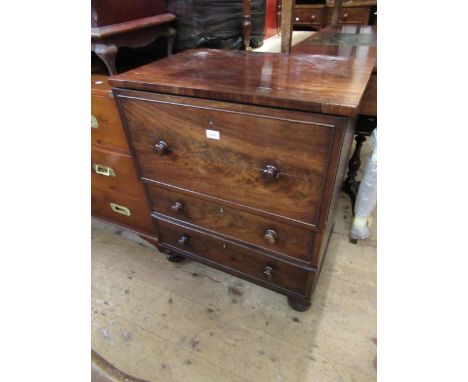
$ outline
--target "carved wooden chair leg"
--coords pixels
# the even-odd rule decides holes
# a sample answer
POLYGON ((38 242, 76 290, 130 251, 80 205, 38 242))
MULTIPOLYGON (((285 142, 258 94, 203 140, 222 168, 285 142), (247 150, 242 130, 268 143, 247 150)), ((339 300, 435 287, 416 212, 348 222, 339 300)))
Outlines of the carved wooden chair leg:
POLYGON ((293 297, 289 296, 288 299, 288 303, 291 308, 295 310, 300 312, 304 312, 308 310, 310 308, 311 304, 309 300, 301 298, 293 297))
POLYGON ((355 138, 356 144, 354 152, 348 164, 348 173, 343 185, 343 191, 350 197, 352 205, 353 217, 354 215, 354 210, 357 192, 358 190, 358 183, 356 180, 357 173, 360 167, 361 163, 360 157, 362 145, 366 140, 365 135, 357 134, 355 138))
POLYGON ((173 48, 176 36, 176 29, 171 27, 170 27, 166 35, 167 41, 167 55, 170 56, 171 56, 173 52, 173 48))
POLYGON ((107 68, 109 71, 110 75, 114 75, 118 73, 117 72, 115 64, 115 60, 118 49, 115 45, 108 45, 98 44, 94 50, 97 56, 101 58, 101 59, 105 64, 107 68))

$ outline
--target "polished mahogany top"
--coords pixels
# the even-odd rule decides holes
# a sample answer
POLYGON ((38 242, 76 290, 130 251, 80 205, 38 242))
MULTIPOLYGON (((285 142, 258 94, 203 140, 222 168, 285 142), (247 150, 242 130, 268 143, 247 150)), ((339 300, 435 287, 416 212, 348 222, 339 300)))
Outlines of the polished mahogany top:
POLYGON ((301 42, 292 48, 292 54, 311 54, 328 55, 344 57, 351 57, 359 59, 377 58, 377 26, 345 25, 336 27, 329 26, 301 42))
POLYGON ((356 114, 363 94, 373 69, 375 58, 357 59, 348 57, 313 55, 292 55, 273 53, 201 49, 189 50, 112 77, 108 80, 112 86, 221 100, 339 115, 352 116, 356 114))

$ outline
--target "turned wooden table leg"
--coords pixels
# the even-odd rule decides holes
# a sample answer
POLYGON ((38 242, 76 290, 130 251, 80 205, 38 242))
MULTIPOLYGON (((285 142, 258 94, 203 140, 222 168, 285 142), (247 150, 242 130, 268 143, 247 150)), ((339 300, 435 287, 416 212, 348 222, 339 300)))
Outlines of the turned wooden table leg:
POLYGON ((101 58, 101 59, 105 64, 109 71, 110 75, 114 75, 118 73, 117 72, 115 64, 115 60, 118 49, 115 45, 106 45, 100 44, 96 46, 94 50, 97 56, 101 58))
POLYGON ((173 52, 173 48, 176 36, 176 29, 171 27, 169 29, 168 27, 168 32, 166 33, 167 43, 167 55, 170 56, 171 56, 173 52))
POLYGON ((360 157, 362 145, 366 140, 365 135, 357 134, 355 138, 356 144, 354 152, 348 164, 348 173, 343 185, 343 191, 348 194, 351 200, 352 206, 353 216, 354 214, 354 210, 357 192, 358 190, 358 184, 356 180, 357 173, 360 167, 361 163, 360 157))

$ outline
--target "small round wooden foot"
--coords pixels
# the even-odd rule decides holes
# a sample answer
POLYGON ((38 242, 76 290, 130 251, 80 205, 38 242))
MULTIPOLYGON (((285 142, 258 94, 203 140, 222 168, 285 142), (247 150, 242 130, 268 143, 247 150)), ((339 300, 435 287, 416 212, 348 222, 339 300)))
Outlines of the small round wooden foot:
POLYGON ((311 304, 311 302, 307 300, 303 299, 299 299, 294 297, 288 297, 288 303, 291 308, 297 311, 302 312, 306 311, 310 308, 311 304))
POLYGON ((167 260, 174 263, 178 263, 184 260, 186 258, 182 256, 174 253, 173 252, 169 252, 165 254, 167 255, 166 256, 167 260))

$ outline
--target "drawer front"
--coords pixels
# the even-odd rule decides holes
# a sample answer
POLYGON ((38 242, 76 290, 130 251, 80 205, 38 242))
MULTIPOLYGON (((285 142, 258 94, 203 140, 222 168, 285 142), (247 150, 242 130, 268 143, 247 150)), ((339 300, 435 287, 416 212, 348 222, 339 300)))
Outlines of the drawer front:
MULTIPOLYGON (((358 24, 367 25, 369 21, 370 13, 370 7, 353 7, 347 8, 345 7, 341 9, 338 21, 339 24, 358 24)), ((330 8, 328 12, 327 18, 327 22, 331 23, 333 11, 333 8, 330 8)))
POLYGON ((92 215, 105 218, 112 221, 128 226, 136 230, 152 234, 156 234, 155 225, 151 218, 149 209, 145 202, 126 195, 117 193, 109 190, 105 191, 96 187, 92 187, 91 200, 92 215))
POLYGON ((294 12, 294 24, 307 24, 320 25, 323 23, 323 19, 324 9, 299 8, 296 8, 294 12))
POLYGON ((148 186, 153 208, 157 212, 202 227, 238 240, 244 241, 281 254, 307 261, 311 258, 310 254, 314 233, 300 228, 235 209, 230 207, 163 188, 154 186, 148 186))
POLYGON ((130 155, 96 148, 92 148, 92 185, 101 189, 113 191, 137 198, 141 200, 145 200, 145 195, 143 186, 138 178, 130 155))
POLYGON ((289 290, 302 295, 305 295, 307 280, 312 270, 304 269, 252 251, 228 241, 158 219, 157 221, 159 233, 160 243, 179 248, 192 254, 216 263, 231 270, 241 273, 257 280, 289 290))
POLYGON ((128 151, 128 146, 123 128, 120 121, 118 110, 112 97, 92 95, 91 100, 91 133, 92 143, 110 147, 116 147, 128 151))
POLYGON ((314 122, 321 116, 306 113, 254 107, 246 107, 248 112, 228 110, 229 104, 212 101, 204 101, 210 106, 202 107, 190 105, 191 100, 184 97, 169 97, 185 103, 163 103, 164 96, 159 95, 150 100, 137 99, 119 96, 129 132, 142 177, 207 195, 283 217, 316 225, 329 156, 330 146, 335 125, 314 122))

